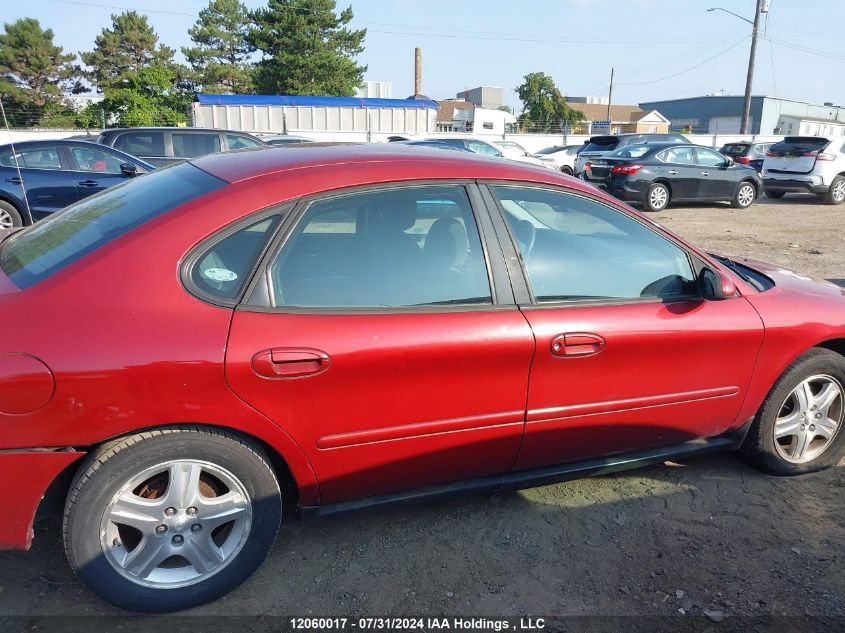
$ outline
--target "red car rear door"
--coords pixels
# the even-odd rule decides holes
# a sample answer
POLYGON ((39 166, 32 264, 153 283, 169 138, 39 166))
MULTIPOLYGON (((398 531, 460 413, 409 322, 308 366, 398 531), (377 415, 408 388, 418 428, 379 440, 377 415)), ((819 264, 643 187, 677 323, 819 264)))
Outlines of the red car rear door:
POLYGON ((497 241, 483 238, 494 233, 474 183, 421 184, 382 186, 302 201, 265 259, 266 268, 246 295, 252 298, 234 312, 226 357, 228 383, 244 400, 281 425, 306 452, 315 471, 324 503, 504 472, 514 464, 522 437, 528 376, 534 346, 532 332, 515 304, 497 241))
POLYGON ((762 319, 743 297, 710 302, 696 296, 696 260, 687 251, 652 226, 601 201, 575 192, 526 186, 492 185, 485 194, 488 204, 497 206, 502 216, 496 221, 509 232, 524 264, 530 299, 521 307, 537 342, 531 371, 525 437, 516 466, 517 470, 669 445, 722 433, 734 423, 749 382, 763 335, 762 319))

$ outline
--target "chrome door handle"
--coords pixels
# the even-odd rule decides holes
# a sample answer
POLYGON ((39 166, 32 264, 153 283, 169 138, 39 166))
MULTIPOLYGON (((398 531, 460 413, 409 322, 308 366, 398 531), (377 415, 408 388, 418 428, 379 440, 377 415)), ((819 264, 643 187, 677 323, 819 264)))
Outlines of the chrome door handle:
POLYGON ((668 174, 669 173, 671 175, 677 175, 679 172, 675 170, 669 170, 668 174))
POLYGON ((555 336, 551 341, 550 350, 552 355, 560 357, 577 357, 593 355, 601 352, 605 345, 605 340, 600 336, 595 334, 577 332, 579 333, 566 333, 555 336))
POLYGON ((701 172, 700 176, 709 176, 709 172, 701 172))

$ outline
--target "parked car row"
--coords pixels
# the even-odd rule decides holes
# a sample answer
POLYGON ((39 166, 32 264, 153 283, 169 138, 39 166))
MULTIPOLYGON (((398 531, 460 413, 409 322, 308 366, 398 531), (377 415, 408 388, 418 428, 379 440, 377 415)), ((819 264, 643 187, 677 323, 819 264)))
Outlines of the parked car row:
POLYGON ((246 133, 196 128, 123 128, 106 130, 98 136, 80 137, 60 140, 28 141, 0 146, 0 229, 22 226, 35 222, 73 203, 135 176, 148 173, 159 167, 207 154, 265 145, 264 141, 246 133))

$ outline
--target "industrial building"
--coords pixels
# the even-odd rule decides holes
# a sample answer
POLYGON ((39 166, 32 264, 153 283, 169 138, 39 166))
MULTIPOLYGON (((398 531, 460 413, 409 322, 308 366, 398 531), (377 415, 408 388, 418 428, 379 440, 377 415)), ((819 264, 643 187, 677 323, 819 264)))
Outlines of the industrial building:
MULTIPOLYGON (((768 96, 752 96, 749 123, 749 133, 763 135, 845 135, 845 107, 832 104, 815 105, 804 102, 768 96)), ((672 129, 702 134, 739 134, 744 96, 711 95, 698 97, 639 103, 642 110, 658 110, 671 121, 672 129)))
POLYGON ((427 99, 379 99, 348 97, 326 97, 281 95, 228 95, 198 94, 193 105, 193 126, 261 133, 276 133, 301 131, 352 132, 409 134, 430 133, 436 131, 437 103, 427 99))
POLYGON ((503 105, 504 95, 504 91, 502 87, 481 86, 457 93, 456 98, 470 103, 480 108, 494 110, 498 109, 503 105))

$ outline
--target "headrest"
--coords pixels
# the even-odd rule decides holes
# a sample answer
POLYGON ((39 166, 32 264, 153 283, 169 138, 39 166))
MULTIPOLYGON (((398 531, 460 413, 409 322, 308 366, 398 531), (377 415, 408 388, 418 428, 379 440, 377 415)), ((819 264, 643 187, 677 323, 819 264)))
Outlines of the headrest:
POLYGON ((425 255, 433 261, 435 267, 439 269, 446 269, 456 267, 463 263, 467 255, 469 244, 466 229, 461 221, 451 218, 441 218, 433 223, 426 238, 423 249, 425 255))
POLYGON ((398 194, 386 197, 378 206, 369 212, 369 224, 372 229, 379 232, 401 232, 410 228, 416 223, 417 215, 417 199, 404 195, 398 194))

